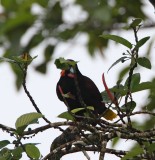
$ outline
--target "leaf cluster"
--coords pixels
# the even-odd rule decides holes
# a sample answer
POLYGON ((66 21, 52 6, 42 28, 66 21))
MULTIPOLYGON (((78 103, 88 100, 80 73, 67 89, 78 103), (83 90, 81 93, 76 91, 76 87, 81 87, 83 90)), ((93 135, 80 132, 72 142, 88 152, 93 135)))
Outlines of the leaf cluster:
MULTIPOLYGON (((1 28, 0 33, 0 46, 3 50, 3 57, 8 58, 14 56, 18 56, 26 52, 31 53, 32 48, 38 55, 43 53, 44 60, 35 66, 36 71, 44 74, 47 70, 47 64, 52 60, 55 53, 55 49, 62 43, 70 42, 71 43, 76 41, 76 37, 81 33, 88 35, 88 41, 86 45, 89 55, 94 56, 97 49, 103 56, 104 52, 104 48, 106 48, 108 44, 108 39, 101 39, 97 37, 104 32, 109 33, 114 30, 121 30, 120 24, 125 26, 127 21, 131 18, 135 17, 139 17, 142 19, 150 19, 142 10, 143 4, 142 0, 138 1, 131 0, 128 4, 122 0, 115 0, 112 6, 109 1, 105 0, 98 0, 93 2, 90 0, 83 1, 77 0, 72 3, 63 3, 63 1, 51 0, 45 1, 39 0, 35 0, 31 1, 23 0, 21 2, 15 1, 17 0, 7 1, 3 0, 1 3, 2 7, 2 12, 0 16, 2 20, 0 23, 1 28), (71 22, 66 19, 64 15, 71 7, 81 8, 79 16, 75 21, 71 22), (35 48, 42 45, 44 43, 43 50, 38 52, 35 48), (35 31, 29 36, 27 36, 31 29, 35 31), (35 13, 35 6, 38 6, 39 11, 35 13), (26 41, 23 42, 23 37, 26 37, 26 41)), ((19 89, 21 85, 18 69, 11 65, 12 68, 17 78, 16 81, 17 88, 19 89)))
MULTIPOLYGON (((21 140, 23 137, 24 132, 27 127, 32 124, 38 123, 38 119, 42 117, 42 115, 34 112, 35 113, 28 113, 21 116, 17 119, 15 124, 16 128, 11 134, 11 136, 15 136, 16 140, 12 141, 14 142, 7 141, 9 140, 4 140, 0 141, 0 160, 4 160, 21 159, 22 157, 22 153, 24 153, 25 152, 29 158, 34 159, 39 159, 41 156, 39 149, 35 146, 38 144, 33 143, 29 143, 23 144, 22 145, 21 140), (15 148, 13 149, 9 149, 8 145, 15 145, 15 148)), ((29 129, 30 131, 30 128, 29 129)))

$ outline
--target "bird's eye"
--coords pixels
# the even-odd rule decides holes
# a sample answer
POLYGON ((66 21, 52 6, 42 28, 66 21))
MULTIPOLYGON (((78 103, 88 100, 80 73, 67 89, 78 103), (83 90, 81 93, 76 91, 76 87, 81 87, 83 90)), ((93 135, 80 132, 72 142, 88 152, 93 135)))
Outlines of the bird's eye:
POLYGON ((72 66, 70 69, 71 74, 72 73, 74 73, 74 70, 72 66))

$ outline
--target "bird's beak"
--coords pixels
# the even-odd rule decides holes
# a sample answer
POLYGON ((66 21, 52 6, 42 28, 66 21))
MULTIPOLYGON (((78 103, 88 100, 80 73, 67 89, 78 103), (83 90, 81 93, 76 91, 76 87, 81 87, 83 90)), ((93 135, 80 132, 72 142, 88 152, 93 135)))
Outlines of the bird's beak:
POLYGON ((64 77, 65 75, 65 70, 62 70, 61 72, 61 76, 64 77))
MULTIPOLYGON (((68 73, 67 76, 71 78, 75 78, 76 75, 72 73, 68 73)), ((61 74, 61 77, 64 77, 66 75, 66 71, 64 70, 62 70, 60 74, 61 74)))

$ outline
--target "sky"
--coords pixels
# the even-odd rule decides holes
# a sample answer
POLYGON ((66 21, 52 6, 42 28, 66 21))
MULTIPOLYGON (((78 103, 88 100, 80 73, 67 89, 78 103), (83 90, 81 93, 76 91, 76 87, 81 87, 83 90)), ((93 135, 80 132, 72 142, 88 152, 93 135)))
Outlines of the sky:
MULTIPOLYGON (((88 55, 85 46, 87 39, 87 35, 81 35, 77 40, 76 44, 61 44, 57 50, 53 59, 53 60, 57 58, 62 57, 73 59, 80 62, 78 64, 81 73, 91 78, 96 84, 100 91, 104 90, 101 77, 102 73, 105 73, 106 82, 109 87, 111 87, 115 85, 117 81, 118 70, 127 65, 130 62, 119 64, 113 68, 107 73, 108 68, 110 67, 112 63, 118 59, 127 48, 123 46, 110 42, 110 43, 107 49, 105 49, 105 58, 98 54, 93 59, 88 55)), ((38 50, 32 53, 33 56, 38 55, 38 56, 29 67, 28 71, 27 82, 27 87, 41 111, 51 122, 57 122, 63 120, 56 117, 67 109, 65 105, 57 98, 56 93, 56 85, 59 79, 60 75, 60 70, 57 69, 53 62, 49 63, 48 68, 47 74, 45 75, 38 73, 34 70, 34 66, 35 66, 43 60, 43 56, 38 52, 42 49, 38 47, 38 50)), ((7 63, 2 63, 0 67, 0 88, 1 110, 0 123, 9 126, 14 127, 16 119, 23 114, 35 111, 28 98, 22 89, 17 93, 14 83, 15 83, 15 77, 7 63)), ((49 129, 49 130, 39 133, 31 139, 22 142, 24 143, 31 142, 40 143, 38 146, 41 152, 44 156, 49 153, 49 149, 52 142, 61 132, 55 129, 49 129)), ((154 74, 152 70, 143 69, 140 71, 141 75, 141 79, 145 81, 149 80, 154 74)), ((62 160, 66 160, 71 159, 73 160, 86 159, 82 153, 68 155, 63 157, 62 160)), ((139 38, 146 36, 155 36, 155 29, 146 29, 139 32, 139 38)), ((142 93, 138 93, 134 94, 134 98, 138 99, 138 106, 143 105, 147 92, 142 93)), ((112 33, 120 36, 127 37, 129 41, 134 39, 133 34, 131 31, 121 32, 114 32, 112 33)), ((117 149, 128 149, 131 145, 131 143, 127 141, 121 141, 123 142, 116 146, 117 149)), ((0 131, 0 140, 8 139, 15 140, 7 132, 0 131)), ((145 10, 151 17, 155 17, 154 10, 152 6, 149 3, 145 9, 145 10)), ((91 159, 96 160, 98 159, 98 153, 89 153, 91 159)), ((115 156, 106 155, 105 160, 118 160, 115 156)), ((147 43, 146 46, 142 47, 140 51, 141 56, 145 54, 147 43)), ((34 125, 34 127, 42 126, 46 124, 43 120, 39 120, 39 125, 34 125)), ((155 68, 155 64, 152 64, 154 70, 155 68)), ((155 58, 152 53, 152 58, 155 58)))

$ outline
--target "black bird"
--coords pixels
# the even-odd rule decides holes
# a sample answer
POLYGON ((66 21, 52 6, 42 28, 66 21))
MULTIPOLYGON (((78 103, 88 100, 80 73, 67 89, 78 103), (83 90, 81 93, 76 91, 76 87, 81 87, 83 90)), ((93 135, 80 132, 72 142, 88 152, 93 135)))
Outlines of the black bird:
MULTIPOLYGON (((59 99, 65 103, 70 111, 77 108, 84 108, 84 105, 89 106, 93 106, 94 108, 93 114, 102 116, 106 119, 109 120, 113 120, 113 119, 118 116, 111 110, 106 108, 105 104, 106 103, 102 102, 102 97, 97 87, 93 81, 89 78, 81 74, 81 73, 78 68, 77 64, 74 66, 70 65, 66 70, 62 70, 61 72, 61 76, 57 84, 56 89, 57 95, 59 99)), ((84 109, 81 113, 81 111, 76 113, 78 115, 83 116, 84 109)), ((74 60, 70 60, 68 61, 72 61, 74 60)))

